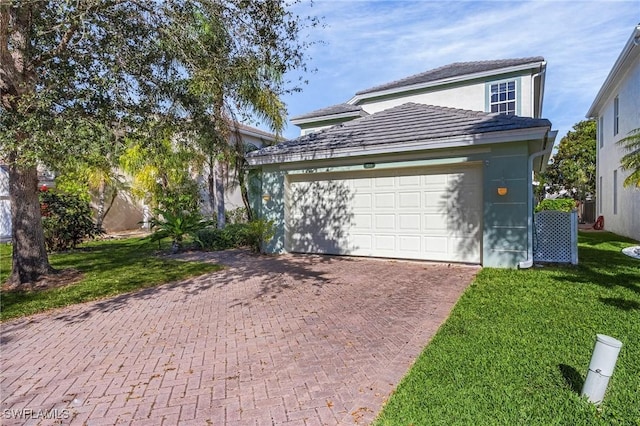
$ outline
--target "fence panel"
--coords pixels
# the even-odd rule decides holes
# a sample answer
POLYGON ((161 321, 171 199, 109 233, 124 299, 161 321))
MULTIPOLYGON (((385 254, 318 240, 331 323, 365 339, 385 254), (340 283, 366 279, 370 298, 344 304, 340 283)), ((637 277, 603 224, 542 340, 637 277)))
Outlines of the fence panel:
POLYGON ((578 223, 577 210, 570 213, 555 211, 542 211, 534 215, 535 238, 534 243, 534 262, 541 262, 564 263, 578 264, 578 258, 577 237, 578 223))

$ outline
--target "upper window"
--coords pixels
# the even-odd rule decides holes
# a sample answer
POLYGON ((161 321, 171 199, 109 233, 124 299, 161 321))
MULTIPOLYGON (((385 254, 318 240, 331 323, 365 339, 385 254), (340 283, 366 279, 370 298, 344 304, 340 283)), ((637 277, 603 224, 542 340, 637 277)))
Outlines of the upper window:
POLYGON ((513 115, 516 114, 516 82, 515 81, 510 81, 493 84, 490 87, 490 111, 493 113, 497 113, 509 115, 513 115))
POLYGON ((604 134, 603 130, 604 126, 604 119, 601 115, 601 117, 599 117, 599 121, 597 126, 598 130, 598 134, 599 142, 601 149, 604 145, 604 134))
POLYGON ((618 134, 619 130, 619 99, 617 95, 614 99, 614 107, 613 128, 613 132, 614 136, 618 134))

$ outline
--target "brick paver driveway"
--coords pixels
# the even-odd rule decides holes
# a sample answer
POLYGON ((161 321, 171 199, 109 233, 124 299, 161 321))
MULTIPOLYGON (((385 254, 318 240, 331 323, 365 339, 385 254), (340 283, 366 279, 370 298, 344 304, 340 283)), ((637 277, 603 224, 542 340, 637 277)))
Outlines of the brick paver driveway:
POLYGON ((117 424, 276 425, 365 424, 371 422, 395 386, 446 317, 478 269, 472 267, 319 256, 285 255, 276 257, 256 256, 241 252, 186 254, 228 264, 228 269, 189 280, 2 324, 2 424, 69 424, 117 424))

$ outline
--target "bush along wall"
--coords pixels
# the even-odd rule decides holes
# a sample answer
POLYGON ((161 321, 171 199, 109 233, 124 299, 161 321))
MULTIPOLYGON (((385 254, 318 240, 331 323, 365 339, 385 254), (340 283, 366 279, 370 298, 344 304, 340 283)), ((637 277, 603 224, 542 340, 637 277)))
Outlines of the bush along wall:
POLYGON ((96 226, 92 218, 92 213, 89 202, 78 195, 55 190, 49 190, 43 187, 40 191, 40 198, 45 244, 48 251, 62 251, 74 248, 85 239, 93 238, 103 233, 103 230, 96 226))
POLYGON ((550 210, 566 212, 570 212, 576 209, 576 201, 572 199, 544 199, 535 207, 535 212, 550 210))

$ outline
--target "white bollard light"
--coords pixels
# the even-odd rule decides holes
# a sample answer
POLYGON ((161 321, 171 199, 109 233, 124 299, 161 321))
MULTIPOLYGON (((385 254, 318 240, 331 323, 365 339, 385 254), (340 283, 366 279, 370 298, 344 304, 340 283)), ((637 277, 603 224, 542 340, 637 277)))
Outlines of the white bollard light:
POLYGON ((615 367, 622 343, 616 339, 602 334, 596 334, 596 341, 589 367, 582 391, 581 396, 587 396, 590 402, 597 405, 601 403, 603 399, 611 376, 615 367))

